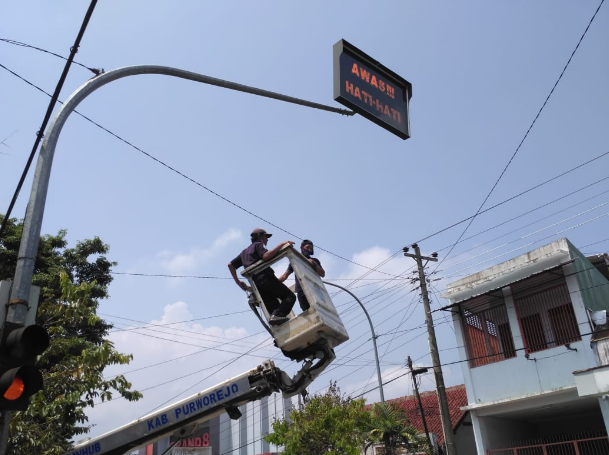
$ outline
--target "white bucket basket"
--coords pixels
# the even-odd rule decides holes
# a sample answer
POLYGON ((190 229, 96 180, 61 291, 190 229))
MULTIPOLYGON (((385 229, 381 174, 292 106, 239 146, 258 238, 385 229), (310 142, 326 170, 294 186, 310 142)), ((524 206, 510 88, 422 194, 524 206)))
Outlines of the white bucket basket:
MULTIPOLYGON (((346 341, 349 337, 340 317, 320 277, 306 258, 291 246, 286 246, 271 260, 266 262, 260 261, 243 270, 242 275, 248 280, 254 295, 267 322, 267 327, 273 336, 278 347, 283 350, 285 354, 297 360, 303 359, 306 353, 310 353, 320 342, 331 349, 346 341), (269 314, 251 277, 284 258, 287 257, 310 305, 309 309, 297 315, 293 311, 289 314, 290 320, 279 326, 268 326, 269 314)), ((297 301, 294 308, 300 310, 297 301)))

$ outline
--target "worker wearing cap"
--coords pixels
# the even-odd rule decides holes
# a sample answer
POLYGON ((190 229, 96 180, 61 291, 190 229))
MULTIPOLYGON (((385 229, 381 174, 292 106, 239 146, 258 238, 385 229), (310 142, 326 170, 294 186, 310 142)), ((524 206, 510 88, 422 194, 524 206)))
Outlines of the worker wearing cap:
MULTIPOLYGON (((320 261, 316 258, 311 257, 314 253, 314 246, 312 241, 306 239, 301 242, 301 252, 308 260, 320 277, 325 277, 325 272, 321 265, 320 261)), ((298 279, 296 279, 295 288, 295 292, 298 298, 299 303, 303 311, 309 310, 310 305, 306 297, 298 279)), ((284 282, 293 271, 292 265, 289 264, 285 272, 279 279, 280 282, 284 282)))
MULTIPOLYGON (((271 314, 269 325, 280 325, 289 320, 287 316, 291 311, 296 299, 295 294, 276 277, 272 268, 268 267, 252 277, 268 312, 271 314)), ((227 265, 236 284, 244 290, 252 290, 249 286, 238 278, 236 271, 241 266, 246 268, 260 260, 269 261, 286 245, 294 245, 293 241, 286 241, 279 244, 271 250, 266 249, 267 241, 273 235, 260 228, 255 228, 251 234, 251 245, 246 248, 227 265)))

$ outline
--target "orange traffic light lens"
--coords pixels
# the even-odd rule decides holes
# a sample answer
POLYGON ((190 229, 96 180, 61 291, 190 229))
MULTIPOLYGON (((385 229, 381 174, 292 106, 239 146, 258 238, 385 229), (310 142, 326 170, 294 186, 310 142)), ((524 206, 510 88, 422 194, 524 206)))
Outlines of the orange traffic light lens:
POLYGON ((20 377, 16 376, 13 380, 12 384, 8 388, 4 394, 4 398, 11 400, 15 400, 21 397, 24 391, 25 387, 24 381, 20 377))

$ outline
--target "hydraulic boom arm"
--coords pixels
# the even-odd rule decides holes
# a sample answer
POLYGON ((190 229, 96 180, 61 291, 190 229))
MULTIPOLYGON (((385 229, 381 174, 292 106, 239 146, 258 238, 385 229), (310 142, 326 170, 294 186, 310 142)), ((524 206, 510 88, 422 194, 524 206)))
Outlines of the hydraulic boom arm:
POLYGON ((248 402, 258 400, 275 392, 284 391, 290 396, 302 391, 311 381, 303 381, 296 377, 292 380, 285 372, 275 366, 271 360, 267 360, 256 368, 155 412, 143 417, 124 426, 78 445, 64 455, 121 455, 131 449, 153 442, 171 435, 187 437, 196 430, 196 426, 226 411, 232 419, 238 419, 241 415, 238 407, 248 402))

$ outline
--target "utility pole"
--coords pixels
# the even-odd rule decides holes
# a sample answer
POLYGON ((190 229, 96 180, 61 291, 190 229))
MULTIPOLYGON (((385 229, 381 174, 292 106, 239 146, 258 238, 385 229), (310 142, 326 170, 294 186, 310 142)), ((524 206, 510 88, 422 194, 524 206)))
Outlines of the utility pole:
POLYGON ((415 396, 418 402, 419 408, 421 415, 424 428, 428 444, 429 450, 432 450, 432 445, 427 424, 423 406, 418 389, 418 385, 416 379, 416 375, 428 372, 428 368, 420 368, 413 370, 412 358, 408 355, 407 364, 411 373, 413 384, 415 396))
POLYGON ((450 414, 441 365, 431 311, 424 268, 423 260, 437 262, 437 253, 433 253, 431 257, 421 256, 420 250, 417 244, 413 244, 414 254, 408 253, 409 249, 408 247, 403 248, 404 256, 414 258, 417 262, 421 292, 424 308, 427 327, 431 361, 433 366, 441 420, 443 429, 447 455, 457 455, 454 441, 452 424, 450 418, 450 414))

